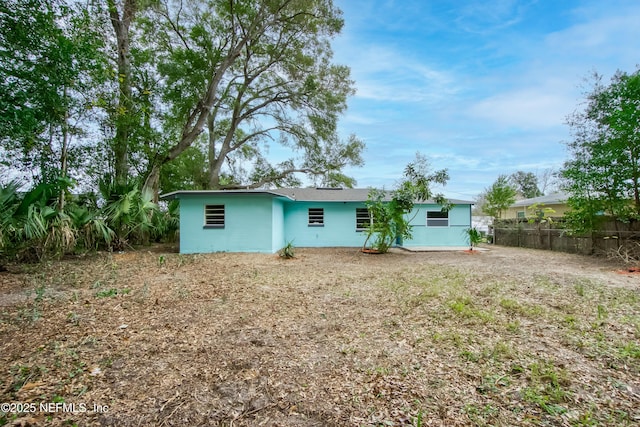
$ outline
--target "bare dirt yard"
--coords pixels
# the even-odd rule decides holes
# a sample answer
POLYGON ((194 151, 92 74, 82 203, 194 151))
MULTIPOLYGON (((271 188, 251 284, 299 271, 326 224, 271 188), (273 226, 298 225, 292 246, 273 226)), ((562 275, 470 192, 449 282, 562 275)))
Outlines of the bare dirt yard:
POLYGON ((476 255, 461 252, 417 253, 395 250, 386 255, 366 255, 353 248, 297 249, 295 259, 286 260, 270 254, 233 254, 179 255, 165 246, 118 254, 102 254, 35 265, 10 266, 0 277, 0 425, 157 426, 596 426, 640 425, 640 275, 620 273, 621 266, 596 258, 498 246, 476 255))

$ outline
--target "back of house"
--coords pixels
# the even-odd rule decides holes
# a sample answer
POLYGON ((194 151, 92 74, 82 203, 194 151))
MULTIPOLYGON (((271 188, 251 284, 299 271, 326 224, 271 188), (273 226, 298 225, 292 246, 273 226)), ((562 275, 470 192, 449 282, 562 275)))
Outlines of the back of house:
MULTIPOLYGON (((365 243, 367 225, 371 220, 366 207, 369 189, 318 188, 283 188, 270 190, 223 190, 177 191, 163 195, 162 199, 178 199, 180 204, 180 253, 238 252, 255 252, 274 253, 289 243, 299 247, 360 247, 365 243)), ((444 212, 442 206, 433 201, 418 202, 410 215, 413 238, 397 244, 406 247, 431 247, 468 246, 467 231, 471 225, 471 201, 450 200, 454 207, 444 212)))

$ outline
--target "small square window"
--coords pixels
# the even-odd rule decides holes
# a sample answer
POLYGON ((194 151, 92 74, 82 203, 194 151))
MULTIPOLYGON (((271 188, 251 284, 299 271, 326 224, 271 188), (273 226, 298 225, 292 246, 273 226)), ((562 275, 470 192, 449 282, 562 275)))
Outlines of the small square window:
POLYGON ((322 208, 309 208, 308 213, 308 225, 311 226, 323 226, 324 224, 324 209, 322 208))
POLYGON ((205 222, 204 226, 207 228, 223 228, 225 225, 225 205, 205 205, 205 222))
POLYGON ((517 214, 517 218, 519 218, 520 219, 525 218, 525 211, 518 211, 517 214))
POLYGON ((427 226, 432 227, 449 227, 449 211, 442 212, 444 211, 427 211, 427 226))

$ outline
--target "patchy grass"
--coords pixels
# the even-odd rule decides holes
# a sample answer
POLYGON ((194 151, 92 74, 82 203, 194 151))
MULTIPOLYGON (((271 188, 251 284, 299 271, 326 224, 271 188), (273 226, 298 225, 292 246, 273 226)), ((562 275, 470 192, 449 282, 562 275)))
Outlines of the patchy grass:
POLYGON ((277 255, 235 254, 184 255, 143 251, 44 264, 0 275, 0 402, 83 404, 87 411, 0 413, 0 425, 11 423, 54 425, 195 425, 368 426, 391 425, 432 426, 507 426, 518 425, 619 426, 640 424, 640 318, 639 277, 614 273, 612 267, 596 259, 540 251, 494 248, 473 258, 461 253, 409 253, 396 251, 384 256, 368 256, 355 249, 298 249, 295 258, 284 260, 277 255))

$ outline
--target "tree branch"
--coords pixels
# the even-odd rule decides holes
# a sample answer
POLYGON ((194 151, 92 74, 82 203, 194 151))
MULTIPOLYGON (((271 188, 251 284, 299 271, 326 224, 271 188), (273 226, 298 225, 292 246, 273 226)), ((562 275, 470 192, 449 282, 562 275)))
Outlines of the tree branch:
POLYGON ((254 189, 259 188, 267 184, 272 183, 285 178, 294 173, 304 173, 308 174, 319 175, 324 172, 309 168, 291 168, 282 171, 275 175, 270 175, 258 181, 248 185, 225 185, 221 186, 221 189, 229 190, 234 189, 254 189))

